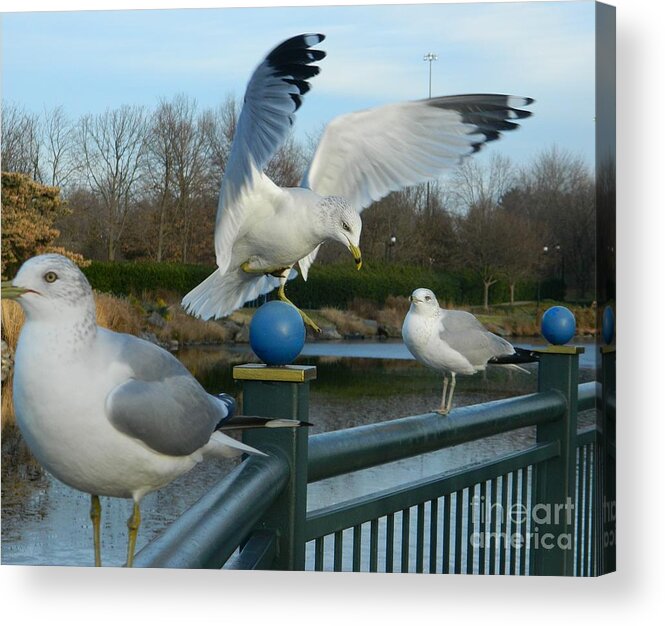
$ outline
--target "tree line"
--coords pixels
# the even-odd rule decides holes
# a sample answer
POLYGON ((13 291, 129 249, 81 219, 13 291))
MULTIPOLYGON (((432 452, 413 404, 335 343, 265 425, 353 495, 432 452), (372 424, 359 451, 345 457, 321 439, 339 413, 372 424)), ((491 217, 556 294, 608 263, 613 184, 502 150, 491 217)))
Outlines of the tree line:
MULTIPOLYGON (((37 115, 14 103, 2 103, 2 171, 21 173, 40 184, 58 190, 64 209, 51 212, 58 245, 92 260, 151 260, 214 265, 213 233, 218 193, 239 115, 240 103, 231 95, 217 108, 201 110, 194 99, 182 94, 159 102, 154 109, 127 105, 74 119, 60 106, 37 115)), ((487 163, 468 158, 446 179, 394 192, 364 211, 362 245, 364 258, 449 270, 463 268, 474 271, 483 283, 486 303, 491 286, 501 279, 509 283, 512 296, 520 281, 557 278, 567 285, 570 296, 582 299, 590 294, 594 272, 595 186, 589 166, 580 158, 551 145, 523 168, 495 153, 487 163)), ((301 142, 291 137, 270 162, 267 173, 278 185, 293 186, 299 183, 315 148, 318 137, 301 142)), ((337 245, 322 246, 320 263, 341 260, 347 252, 337 245)), ((3 206, 3 243, 10 243, 5 234, 11 215, 3 206)), ((3 205, 8 197, 3 187, 3 205)))

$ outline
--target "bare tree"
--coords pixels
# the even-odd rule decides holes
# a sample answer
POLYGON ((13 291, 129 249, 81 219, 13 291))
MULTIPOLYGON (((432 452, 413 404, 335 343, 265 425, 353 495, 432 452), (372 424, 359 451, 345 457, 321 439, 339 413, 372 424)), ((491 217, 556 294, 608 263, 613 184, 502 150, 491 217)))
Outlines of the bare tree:
POLYGON ((173 189, 173 156, 172 151, 173 135, 176 127, 174 106, 165 101, 161 101, 159 106, 152 116, 148 141, 148 154, 146 171, 149 179, 151 188, 156 196, 158 231, 155 257, 158 262, 162 261, 164 253, 168 208, 172 203, 173 189))
POLYGON ((31 113, 13 103, 2 102, 2 171, 22 173, 27 175, 34 180, 41 182, 40 169, 40 136, 41 132, 38 114, 31 113))
POLYGON ((79 127, 79 141, 83 156, 83 166, 89 184, 102 201, 106 216, 107 260, 115 260, 118 242, 121 238, 137 182, 139 178, 146 150, 146 124, 144 110, 140 107, 125 106, 97 115, 86 115, 81 119, 79 127))
POLYGON ((565 259, 565 268, 561 267, 562 278, 572 283, 581 297, 585 296, 593 281, 595 256, 595 184, 588 167, 583 160, 553 146, 539 155, 530 166, 521 172, 514 189, 504 196, 503 205, 533 222, 539 224, 543 237, 541 245, 559 245, 562 263, 565 259))
POLYGON ((61 188, 66 187, 71 180, 73 175, 79 168, 74 156, 76 146, 75 127, 60 105, 49 111, 45 111, 43 121, 43 144, 44 156, 42 160, 44 183, 61 188))
POLYGON ((537 223, 531 221, 524 217, 504 209, 499 212, 497 218, 500 222, 500 229, 505 235, 504 249, 505 253, 501 255, 502 266, 500 273, 508 282, 510 293, 510 304, 515 305, 515 291, 518 283, 534 278, 538 272, 540 258, 542 251, 543 234, 537 223))
POLYGON ((193 207, 196 199, 202 192, 206 175, 206 166, 210 149, 207 132, 208 128, 205 119, 197 118, 197 101, 178 94, 170 105, 172 110, 172 129, 169 134, 172 159, 172 174, 174 186, 175 209, 178 222, 180 236, 181 260, 187 262, 193 223, 193 207))
MULTIPOLYGON (((453 174, 453 194, 462 213, 458 221, 459 259, 461 264, 473 270, 482 279, 484 290, 483 299, 485 311, 489 309, 489 288, 498 281, 505 269, 507 252, 506 248, 509 244, 510 233, 499 206, 503 197, 514 185, 515 171, 509 159, 494 153, 487 165, 471 159, 465 161, 453 174)), ((511 234, 519 237, 518 233, 511 234)))
POLYGON ((474 159, 466 159, 454 172, 452 178, 452 195, 458 206, 459 211, 463 212, 474 206, 496 206, 507 192, 515 185, 516 171, 510 159, 501 155, 493 153, 488 163, 484 164, 474 159))

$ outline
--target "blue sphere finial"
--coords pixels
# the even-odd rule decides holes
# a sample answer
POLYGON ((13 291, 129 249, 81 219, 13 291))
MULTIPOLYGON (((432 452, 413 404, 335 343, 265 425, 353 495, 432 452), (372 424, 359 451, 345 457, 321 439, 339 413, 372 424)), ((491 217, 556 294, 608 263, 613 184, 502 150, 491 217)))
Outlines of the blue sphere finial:
POLYGON ((614 313, 612 307, 609 305, 605 307, 603 312, 602 323, 602 335, 604 340, 606 344, 611 344, 614 337, 615 331, 615 318, 614 313))
POLYGON ((254 315, 250 323, 249 332, 249 339, 252 350, 265 363, 272 366, 289 364, 298 356, 304 345, 306 333, 303 320, 297 309, 292 305, 279 301, 270 301, 261 306, 254 315))
POLYGON ((561 306, 552 306, 543 315, 541 322, 541 330, 543 335, 551 344, 558 345, 562 345, 571 340, 575 333, 576 329, 576 323, 574 314, 568 308, 561 306))

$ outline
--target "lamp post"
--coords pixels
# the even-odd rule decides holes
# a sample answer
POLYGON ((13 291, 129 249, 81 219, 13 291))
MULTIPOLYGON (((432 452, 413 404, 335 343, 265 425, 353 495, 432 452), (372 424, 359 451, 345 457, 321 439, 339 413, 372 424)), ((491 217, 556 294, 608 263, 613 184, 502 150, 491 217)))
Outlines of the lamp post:
MULTIPOLYGON (((432 62, 438 60, 438 56, 432 52, 427 52, 423 57, 424 61, 428 62, 429 66, 428 96, 430 100, 432 96, 432 62)), ((430 183, 429 180, 426 184, 426 208, 429 215, 430 203, 430 183)))
POLYGON ((538 324, 538 318, 540 306, 541 294, 541 290, 542 274, 543 270, 544 260, 549 251, 549 245, 544 245, 542 249, 542 254, 539 260, 538 267, 537 299, 536 316, 536 321, 538 324))
POLYGON ((438 56, 435 53, 429 52, 424 55, 423 60, 429 63, 429 81, 428 94, 428 98, 432 97, 431 93, 432 77, 432 62, 438 60, 438 56))
POLYGON ((392 251, 396 243, 397 239, 396 235, 392 234, 389 239, 386 243, 386 260, 388 261, 392 261, 392 251))

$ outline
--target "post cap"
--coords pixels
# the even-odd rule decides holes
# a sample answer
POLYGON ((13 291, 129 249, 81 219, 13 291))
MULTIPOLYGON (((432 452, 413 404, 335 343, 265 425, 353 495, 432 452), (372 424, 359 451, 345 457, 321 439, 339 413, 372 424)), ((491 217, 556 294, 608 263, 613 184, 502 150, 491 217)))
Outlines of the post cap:
POLYGON ((549 345, 542 348, 536 348, 530 351, 535 353, 542 354, 581 354, 585 352, 585 348, 581 346, 559 345, 549 345))
POLYGON ((264 364, 244 364, 233 367, 233 380, 269 381, 274 382, 296 382, 300 383, 316 379, 317 373, 317 366, 305 365, 268 366, 264 364))

